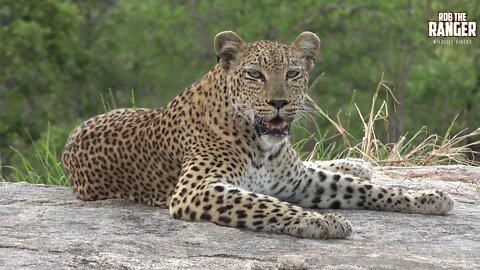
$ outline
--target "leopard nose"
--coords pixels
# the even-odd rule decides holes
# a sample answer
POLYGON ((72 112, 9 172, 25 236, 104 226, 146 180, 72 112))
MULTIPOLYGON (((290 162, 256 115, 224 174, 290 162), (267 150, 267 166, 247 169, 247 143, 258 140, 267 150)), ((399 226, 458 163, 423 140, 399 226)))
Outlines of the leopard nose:
POLYGON ((289 103, 289 101, 285 100, 270 100, 266 102, 268 103, 268 104, 272 106, 278 110, 279 110, 289 103))

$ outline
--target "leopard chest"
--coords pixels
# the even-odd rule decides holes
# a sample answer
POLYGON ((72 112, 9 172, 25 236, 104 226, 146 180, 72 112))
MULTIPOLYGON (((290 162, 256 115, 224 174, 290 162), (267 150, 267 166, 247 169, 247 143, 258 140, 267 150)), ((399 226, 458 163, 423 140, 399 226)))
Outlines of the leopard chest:
POLYGON ((280 171, 282 171, 281 168, 277 168, 272 166, 266 165, 260 166, 250 166, 247 171, 244 177, 243 177, 237 181, 238 185, 242 188, 249 191, 266 195, 269 194, 273 187, 279 186, 283 182, 282 178, 279 174, 280 171))

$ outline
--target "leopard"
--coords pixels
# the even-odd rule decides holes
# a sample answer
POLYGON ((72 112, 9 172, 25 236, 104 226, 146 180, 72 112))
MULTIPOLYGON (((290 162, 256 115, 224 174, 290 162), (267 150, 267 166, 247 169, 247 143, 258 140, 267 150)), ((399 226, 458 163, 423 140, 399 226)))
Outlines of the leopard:
POLYGON ((441 190, 416 190, 400 187, 377 185, 372 180, 373 168, 369 163, 359 159, 343 159, 327 161, 304 161, 294 149, 290 140, 291 127, 304 111, 310 73, 320 50, 320 39, 316 34, 306 31, 297 36, 290 45, 274 41, 263 40, 247 43, 234 31, 223 31, 216 35, 213 42, 217 63, 200 79, 187 88, 161 109, 131 108, 116 109, 88 119, 72 131, 65 145, 61 160, 76 197, 81 200, 88 201, 119 198, 165 208, 174 219, 209 222, 222 226, 288 235, 302 238, 341 239, 351 236, 353 232, 352 224, 344 216, 329 209, 375 210, 430 215, 445 215, 453 209, 454 201, 451 195, 441 190))

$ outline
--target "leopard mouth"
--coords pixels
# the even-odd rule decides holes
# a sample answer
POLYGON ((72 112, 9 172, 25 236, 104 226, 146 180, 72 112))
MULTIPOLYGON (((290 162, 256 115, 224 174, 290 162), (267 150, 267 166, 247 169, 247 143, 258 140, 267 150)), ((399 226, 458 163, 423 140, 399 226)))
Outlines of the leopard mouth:
POLYGON ((257 133, 262 136, 262 135, 281 136, 288 136, 290 131, 291 121, 291 120, 283 118, 277 115, 273 118, 269 120, 261 118, 257 119, 255 126, 257 133))

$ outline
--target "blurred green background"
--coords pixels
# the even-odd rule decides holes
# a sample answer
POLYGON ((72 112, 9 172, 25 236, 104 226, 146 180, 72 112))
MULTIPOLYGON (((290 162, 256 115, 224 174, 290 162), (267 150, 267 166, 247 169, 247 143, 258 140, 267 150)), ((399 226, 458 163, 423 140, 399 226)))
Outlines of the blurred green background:
MULTIPOLYGON (((338 117, 357 138, 361 138, 362 128, 352 103, 357 104, 363 112, 369 111, 372 96, 383 73, 400 103, 395 105, 392 98, 387 99, 390 105, 389 125, 380 136, 392 143, 405 133, 414 133, 426 125, 429 132, 443 134, 458 114, 453 129, 457 132, 466 128, 472 130, 480 126, 480 54, 478 37, 470 38, 472 45, 435 45, 427 35, 427 21, 436 20, 438 11, 468 11, 468 19, 477 21, 480 16, 480 1, 441 1, 437 0, 399 1, 342 1, 218 0, 205 1, 147 0, 140 1, 120 0, 86 1, 76 0, 0 0, 0 153, 3 166, 21 167, 22 158, 11 148, 18 150, 27 159, 34 159, 33 142, 44 140, 47 134, 57 154, 61 150, 71 129, 87 118, 105 111, 101 93, 110 102, 112 93, 118 107, 132 106, 132 90, 135 96, 135 105, 139 107, 162 107, 183 89, 199 78, 217 63, 212 42, 216 33, 225 30, 234 30, 246 41, 268 39, 289 43, 301 32, 307 30, 317 33, 322 41, 321 51, 310 81, 325 73, 309 93, 316 102, 334 118, 338 117)), ((335 132, 327 121, 318 119, 320 130, 335 132)), ((0 176, 7 179, 11 170, 3 169, 0 176)))

